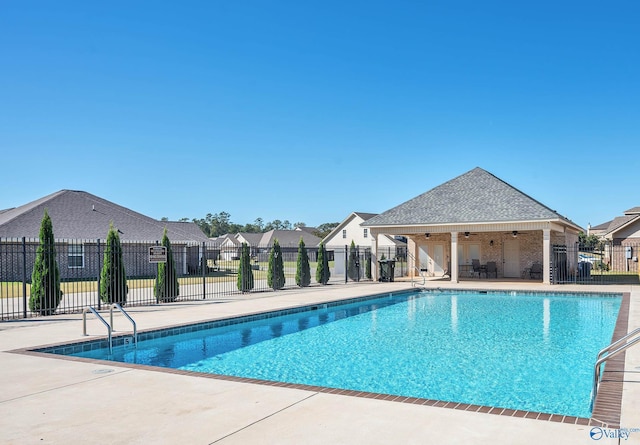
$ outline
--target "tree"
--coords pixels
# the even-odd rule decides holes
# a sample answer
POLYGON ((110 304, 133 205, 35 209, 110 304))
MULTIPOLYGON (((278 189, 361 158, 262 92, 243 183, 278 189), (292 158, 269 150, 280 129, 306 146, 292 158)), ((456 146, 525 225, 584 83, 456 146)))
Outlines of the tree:
POLYGON ((582 230, 579 234, 579 248, 583 250, 603 250, 603 241, 596 235, 586 235, 582 230))
POLYGON ((165 226, 161 243, 162 246, 166 247, 167 261, 163 263, 158 263, 158 272, 154 288, 154 293, 157 301, 168 302, 174 302, 179 294, 179 285, 174 258, 172 252, 171 244, 167 234, 167 230, 165 226))
POLYGON ((371 251, 367 249, 365 252, 365 276, 367 279, 371 279, 372 277, 371 262, 371 251))
POLYGON ((284 287, 285 283, 285 278, 283 261, 281 248, 277 239, 275 239, 269 255, 267 281, 268 286, 274 290, 278 290, 284 287))
POLYGON ((359 273, 358 255, 356 247, 354 241, 352 240, 349 250, 348 265, 348 276, 351 280, 355 281, 359 281, 360 278, 359 273))
POLYGON ((249 249, 247 243, 242 243, 240 262, 238 270, 237 286, 239 290, 243 293, 248 292, 253 289, 254 285, 254 281, 253 272, 251 266, 250 254, 249 249))
POLYGON ((59 271, 56 258, 56 253, 53 229, 51 219, 46 209, 45 209, 40 229, 39 236, 40 243, 37 249, 31 281, 31 286, 29 304, 30 311, 38 312, 42 315, 50 315, 54 314, 62 298, 63 293, 60 288, 60 282, 59 271))
POLYGON ((316 276, 316 281, 321 284, 325 286, 328 282, 330 277, 330 272, 327 253, 323 242, 321 241, 318 251, 317 263, 316 276))
POLYGON ((104 258, 104 262, 100 277, 100 296, 102 301, 106 303, 119 303, 121 306, 126 304, 128 289, 122 250, 119 236, 117 231, 111 222, 107 237, 104 258))
POLYGON ((310 268, 308 254, 302 236, 299 243, 298 254, 296 276, 296 284, 301 287, 306 287, 310 285, 311 278, 310 273, 310 268))
POLYGON ((332 223, 324 223, 315 228, 317 229, 314 233, 314 235, 318 236, 320 238, 324 238, 336 227, 340 224, 339 222, 336 222, 332 223))

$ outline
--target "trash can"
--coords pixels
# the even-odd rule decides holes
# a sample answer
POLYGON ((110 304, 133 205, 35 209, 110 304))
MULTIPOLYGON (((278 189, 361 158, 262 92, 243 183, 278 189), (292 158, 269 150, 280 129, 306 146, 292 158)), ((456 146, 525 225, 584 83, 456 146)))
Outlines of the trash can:
POLYGON ((394 282, 395 264, 395 260, 386 259, 384 260, 379 260, 379 281, 384 282, 394 282))
POLYGON ((582 261, 578 263, 578 270, 580 279, 585 280, 585 279, 590 280, 591 278, 591 270, 592 266, 591 262, 586 261, 582 261))

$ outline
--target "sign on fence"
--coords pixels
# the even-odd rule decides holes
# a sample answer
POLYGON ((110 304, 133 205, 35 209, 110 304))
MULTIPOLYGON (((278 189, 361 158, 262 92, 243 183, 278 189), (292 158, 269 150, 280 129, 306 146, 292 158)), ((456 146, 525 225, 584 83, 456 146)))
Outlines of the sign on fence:
POLYGON ((164 246, 150 246, 149 249, 149 263, 163 263, 167 262, 167 248, 164 246))

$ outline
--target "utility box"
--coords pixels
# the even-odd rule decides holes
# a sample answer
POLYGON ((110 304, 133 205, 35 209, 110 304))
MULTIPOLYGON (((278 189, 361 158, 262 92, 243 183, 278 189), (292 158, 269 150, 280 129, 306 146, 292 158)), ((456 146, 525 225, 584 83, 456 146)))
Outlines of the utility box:
POLYGON ((387 259, 378 261, 379 265, 379 281, 384 282, 394 282, 395 266, 395 260, 387 259))
POLYGON ((628 259, 632 259, 632 246, 625 246, 625 258, 628 259))

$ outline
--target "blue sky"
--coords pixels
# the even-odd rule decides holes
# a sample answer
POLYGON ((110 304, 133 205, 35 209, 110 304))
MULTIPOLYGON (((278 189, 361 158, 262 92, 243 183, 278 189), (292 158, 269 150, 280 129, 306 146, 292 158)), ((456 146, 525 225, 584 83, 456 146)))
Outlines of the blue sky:
POLYGON ((381 213, 478 165, 584 227, 604 222, 640 204, 640 4, 636 1, 437 1, 111 1, 107 2, 0 0, 0 147, 3 168, 0 208, 15 207, 64 188, 87 191, 155 218, 199 218, 224 211, 238 224, 279 219, 311 225, 340 221, 353 211, 381 213))

